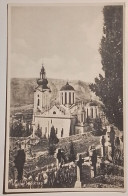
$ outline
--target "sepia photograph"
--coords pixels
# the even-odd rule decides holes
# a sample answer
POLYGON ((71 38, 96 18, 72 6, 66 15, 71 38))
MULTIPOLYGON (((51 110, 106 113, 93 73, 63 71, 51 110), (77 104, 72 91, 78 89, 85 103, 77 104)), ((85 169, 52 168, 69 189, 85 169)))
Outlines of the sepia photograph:
POLYGON ((124 59, 124 4, 87 3, 81 4, 56 3, 50 4, 8 4, 8 45, 7 68, 7 89, 6 124, 5 153, 4 193, 12 193, 68 191, 125 191, 125 149, 124 104, 124 59))

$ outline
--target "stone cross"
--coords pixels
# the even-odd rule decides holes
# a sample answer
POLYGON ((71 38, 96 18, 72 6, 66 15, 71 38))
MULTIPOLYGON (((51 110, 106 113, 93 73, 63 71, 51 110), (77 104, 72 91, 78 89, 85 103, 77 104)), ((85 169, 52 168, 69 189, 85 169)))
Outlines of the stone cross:
POLYGON ((75 188, 81 188, 81 184, 82 172, 82 164, 84 163, 84 159, 82 157, 80 153, 78 156, 77 154, 77 163, 76 161, 77 167, 77 180, 75 184, 75 188))

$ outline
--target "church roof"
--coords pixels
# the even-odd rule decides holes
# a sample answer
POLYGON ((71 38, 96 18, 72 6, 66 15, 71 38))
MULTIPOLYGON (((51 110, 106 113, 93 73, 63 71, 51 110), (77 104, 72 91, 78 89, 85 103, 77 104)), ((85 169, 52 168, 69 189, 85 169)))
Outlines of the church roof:
POLYGON ((68 90, 74 91, 74 88, 70 85, 69 84, 67 81, 66 85, 65 85, 59 90, 62 91, 70 91, 68 90))

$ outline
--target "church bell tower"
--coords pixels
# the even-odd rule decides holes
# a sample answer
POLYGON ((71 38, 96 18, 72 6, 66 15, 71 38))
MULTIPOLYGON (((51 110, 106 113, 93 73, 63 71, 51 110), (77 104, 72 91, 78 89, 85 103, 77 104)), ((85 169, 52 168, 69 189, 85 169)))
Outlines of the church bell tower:
POLYGON ((50 105, 51 91, 49 87, 48 86, 48 81, 46 77, 46 72, 44 67, 42 63, 42 67, 40 73, 40 78, 37 79, 37 85, 39 85, 35 88, 34 95, 34 112, 42 112, 49 109, 50 105))

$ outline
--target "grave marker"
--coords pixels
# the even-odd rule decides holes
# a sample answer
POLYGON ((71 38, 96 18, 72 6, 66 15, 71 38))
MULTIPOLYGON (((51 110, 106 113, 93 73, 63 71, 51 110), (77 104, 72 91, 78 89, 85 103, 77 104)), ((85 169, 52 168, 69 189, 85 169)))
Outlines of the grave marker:
POLYGON ((81 184, 82 172, 82 164, 84 163, 84 159, 82 158, 81 154, 77 155, 78 158, 76 164, 77 162, 77 180, 75 184, 75 188, 81 188, 81 184))

